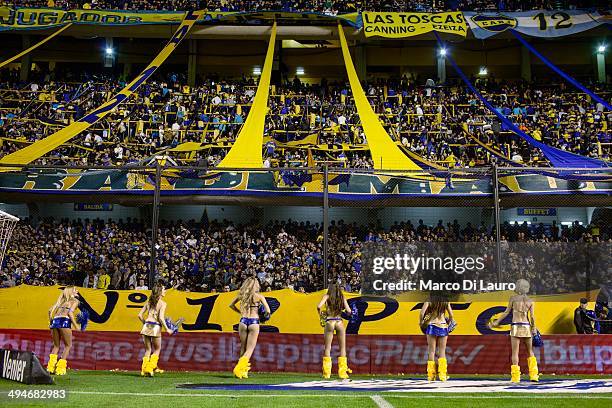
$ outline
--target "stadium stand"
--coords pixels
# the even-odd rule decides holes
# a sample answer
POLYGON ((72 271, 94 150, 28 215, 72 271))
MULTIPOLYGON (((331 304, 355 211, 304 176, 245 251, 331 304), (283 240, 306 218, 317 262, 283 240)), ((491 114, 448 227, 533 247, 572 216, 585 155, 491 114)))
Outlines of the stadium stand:
MULTIPOLYGON (((167 154, 178 164, 216 166, 231 146, 248 113, 256 87, 255 79, 246 77, 239 81, 210 78, 193 88, 188 87, 179 74, 170 74, 146 85, 142 91, 104 121, 40 160, 37 164, 76 165, 97 165, 146 163, 157 154, 167 154), (188 143, 196 143, 198 148, 188 147, 188 143)), ((399 78, 369 82, 366 92, 377 113, 396 142, 430 162, 446 168, 489 166, 496 152, 515 162, 536 166, 549 165, 540 152, 501 128, 492 114, 484 109, 465 87, 458 85, 428 86, 421 79, 399 78)), ((290 82, 273 87, 266 127, 269 140, 263 148, 267 167, 306 167, 309 150, 287 142, 306 142, 312 145, 352 146, 355 150, 312 150, 312 163, 330 162, 339 167, 372 168, 367 145, 348 85, 340 82, 304 84, 296 77, 290 82)), ((529 84, 490 79, 478 79, 478 86, 502 112, 511 118, 523 129, 549 145, 586 156, 610 160, 610 112, 605 112, 603 105, 590 103, 581 95, 554 84, 529 84)), ((51 79, 49 74, 40 73, 39 77, 26 85, 8 77, 1 83, 2 101, 0 108, 0 156, 14 151, 81 117, 84 113, 97 106, 125 84, 115 78, 95 76, 74 81, 51 79)), ((598 93, 610 96, 610 87, 603 87, 598 93)))
MULTIPOLYGON (((309 222, 277 221, 263 225, 259 223, 239 224, 230 221, 192 222, 164 222, 160 225, 157 257, 159 274, 177 289, 203 292, 236 290, 247 276, 257 275, 265 291, 288 288, 303 292, 321 290, 323 255, 322 224, 309 222)), ((0 287, 9 287, 23 283, 34 285, 72 284, 103 289, 132 289, 144 286, 148 280, 151 239, 150 226, 141 220, 130 219, 117 221, 40 219, 26 220, 16 228, 6 255, 6 265, 0 274, 0 287)), ((346 291, 359 291, 361 279, 361 245, 365 242, 493 242, 495 234, 491 225, 439 221, 434 225, 428 225, 420 220, 396 222, 386 230, 379 224, 364 225, 332 221, 330 228, 330 275, 341 278, 346 291)), ((589 225, 558 225, 503 223, 502 240, 506 242, 540 243, 571 242, 612 242, 612 230, 609 224, 599 221, 589 225)), ((520 260, 520 268, 527 268, 528 262, 520 260)))

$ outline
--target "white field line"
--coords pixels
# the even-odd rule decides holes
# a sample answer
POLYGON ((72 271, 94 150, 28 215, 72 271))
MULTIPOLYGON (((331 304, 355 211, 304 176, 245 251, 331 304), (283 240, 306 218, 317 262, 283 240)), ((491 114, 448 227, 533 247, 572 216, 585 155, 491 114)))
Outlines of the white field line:
POLYGON ((394 408, 392 404, 379 395, 372 395, 370 397, 374 403, 379 407, 377 408, 394 408))

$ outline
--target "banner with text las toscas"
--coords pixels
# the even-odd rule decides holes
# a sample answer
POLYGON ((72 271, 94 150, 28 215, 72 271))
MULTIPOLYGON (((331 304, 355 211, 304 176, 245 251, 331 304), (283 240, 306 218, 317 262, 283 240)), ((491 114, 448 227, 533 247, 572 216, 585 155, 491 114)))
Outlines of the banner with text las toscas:
POLYGON ((444 33, 455 34, 466 38, 467 33, 467 25, 462 12, 425 13, 369 12, 362 12, 365 37, 378 36, 388 38, 402 38, 424 34, 434 31, 444 33))
MULTIPOLYGON (((400 301, 391 297, 361 296, 357 294, 347 294, 350 306, 354 304, 358 312, 356 317, 346 321, 348 334, 393 335, 422 335, 417 321, 422 304, 414 301, 400 301)), ((165 299, 168 304, 167 315, 174 319, 185 318, 182 332, 231 332, 236 330, 239 316, 228 307, 237 292, 223 293, 203 293, 168 290, 165 299)), ((89 309, 90 319, 87 331, 115 331, 138 332, 141 327, 137 314, 148 298, 150 291, 102 290, 81 288, 82 307, 89 309)), ((53 305, 60 293, 61 286, 41 287, 22 285, 17 287, 0 289, 0 329, 48 329, 48 309, 53 305)), ((262 331, 293 334, 322 334, 316 307, 324 292, 305 294, 286 289, 264 293, 272 310, 271 319, 262 326, 262 331)), ((454 334, 469 335, 508 333, 510 321, 493 331, 486 326, 491 317, 504 311, 506 305, 499 302, 500 296, 496 293, 496 301, 486 297, 475 296, 462 303, 451 303, 458 325, 454 334)), ((547 301, 537 302, 536 315, 537 325, 542 334, 574 334, 573 313, 576 306, 575 302, 553 301, 548 297, 547 301)), ((508 291, 507 298, 513 294, 508 291)))

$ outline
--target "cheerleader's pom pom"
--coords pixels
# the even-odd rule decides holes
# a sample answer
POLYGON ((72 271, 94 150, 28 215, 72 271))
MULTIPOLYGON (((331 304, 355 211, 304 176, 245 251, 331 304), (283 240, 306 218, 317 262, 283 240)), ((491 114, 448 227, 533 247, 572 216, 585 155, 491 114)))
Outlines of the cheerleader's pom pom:
POLYGON ((536 329, 536 331, 534 335, 533 334, 532 343, 533 347, 541 347, 544 345, 542 337, 539 331, 539 330, 536 329))
POLYGON ((270 314, 266 312, 265 307, 264 308, 263 304, 260 304, 258 308, 258 312, 260 323, 264 323, 268 321, 270 318, 270 314))
POLYGON ((79 325, 80 323, 81 328, 80 329, 81 331, 85 331, 87 327, 89 319, 89 313, 87 309, 83 309, 76 317, 76 320, 79 325))
POLYGON ((183 318, 178 319, 175 323, 171 318, 167 317, 165 320, 167 327, 173 332, 172 335, 173 335, 179 332, 180 328, 181 325, 184 320, 183 318))

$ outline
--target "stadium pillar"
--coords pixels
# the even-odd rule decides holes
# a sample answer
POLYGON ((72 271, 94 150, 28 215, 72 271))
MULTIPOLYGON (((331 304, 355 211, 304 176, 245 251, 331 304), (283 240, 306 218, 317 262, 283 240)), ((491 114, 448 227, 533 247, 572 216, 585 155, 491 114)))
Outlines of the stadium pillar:
MULTIPOLYGON (((32 60, 31 57, 31 53, 28 53, 21 58, 20 75, 20 81, 28 81, 29 75, 31 68, 31 64, 32 60)), ((22 35, 22 45, 23 49, 28 49, 31 45, 31 37, 28 35, 22 35)))
POLYGON ((597 76, 599 84, 600 83, 606 83, 606 69, 605 52, 598 52, 596 55, 597 76))
POLYGON ((529 83, 531 80, 531 56, 529 50, 525 47, 521 47, 521 78, 529 83))
POLYGON ((501 246, 501 240, 500 201, 499 197, 498 168, 497 163, 493 163, 492 170, 492 183, 494 199, 495 232, 496 248, 496 270, 498 282, 501 282, 501 261, 502 257, 501 246))
POLYGON ((329 284, 328 279, 328 247, 329 243, 328 239, 329 219, 329 211, 328 192, 329 178, 328 167, 327 162, 324 166, 323 183, 323 290, 329 284))
POLYGON ((188 44, 189 48, 188 63, 188 70, 187 81, 189 86, 194 87, 196 83, 197 71, 197 40, 189 40, 188 44))
POLYGON ((438 83, 443 85, 446 81, 446 60, 444 56, 442 55, 438 55, 437 60, 437 65, 438 83))
POLYGON ((159 218, 160 195, 161 177, 161 164, 156 160, 155 175, 155 186, 153 199, 152 218, 152 226, 151 249, 149 281, 149 288, 152 289, 154 285, 157 276, 156 269, 156 252, 159 218))
POLYGON ((130 62, 125 62, 123 65, 123 75, 125 78, 129 78, 131 75, 132 67, 132 63, 130 62))
POLYGON ((365 44, 359 43, 354 47, 354 56, 355 66, 356 72, 360 81, 366 80, 367 74, 367 56, 366 51, 365 44))

